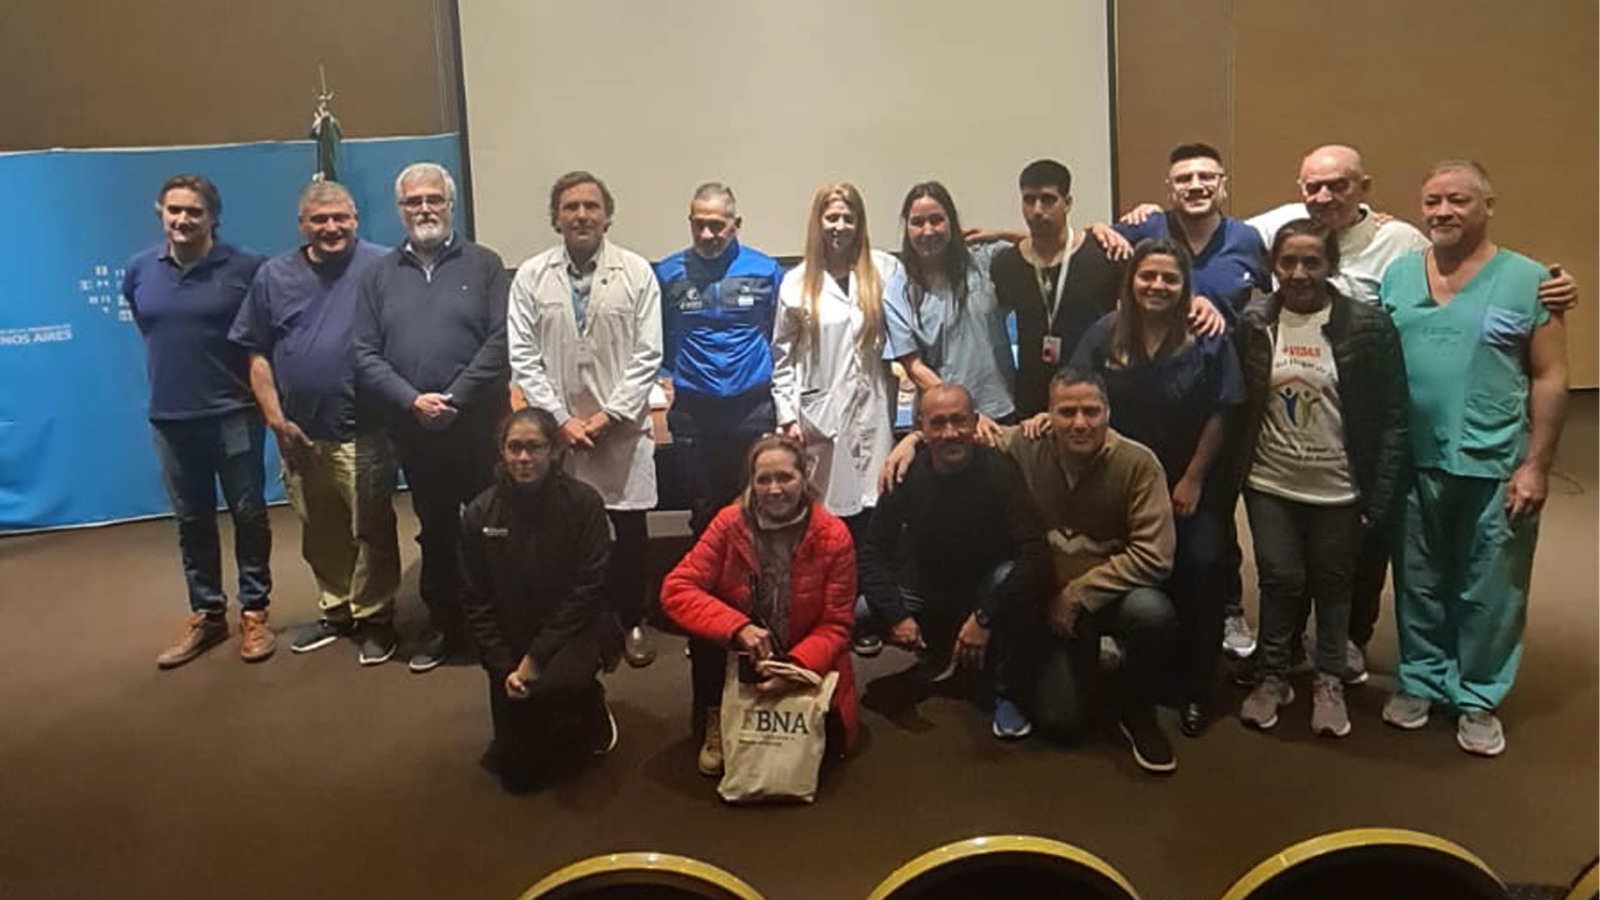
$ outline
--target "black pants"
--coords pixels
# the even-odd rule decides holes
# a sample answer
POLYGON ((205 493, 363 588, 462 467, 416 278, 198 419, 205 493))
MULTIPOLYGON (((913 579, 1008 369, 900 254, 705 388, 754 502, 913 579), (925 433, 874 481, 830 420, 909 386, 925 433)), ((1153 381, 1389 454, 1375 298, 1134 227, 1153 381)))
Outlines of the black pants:
POLYGON ((1365 530, 1358 553, 1353 577, 1349 623, 1349 636, 1351 641, 1364 648, 1372 639, 1381 611, 1382 592, 1387 578, 1390 560, 1390 545, 1384 528, 1372 527, 1365 530))
POLYGON ((1177 612, 1179 633, 1172 671, 1174 693, 1180 702, 1209 702, 1219 661, 1228 589, 1227 569, 1230 564, 1230 546, 1238 546, 1232 512, 1238 495, 1216 496, 1225 492, 1212 484, 1206 484, 1199 507, 1189 517, 1176 520, 1177 540, 1173 571, 1165 588, 1177 612))
POLYGON ((774 412, 769 388, 763 387, 734 397, 716 398, 685 392, 677 392, 666 417, 691 500, 691 529, 697 537, 718 511, 738 496, 747 480, 746 456, 750 447, 761 435, 774 429, 774 412))
POLYGON ((431 627, 453 638, 459 637, 464 623, 459 598, 461 588, 458 561, 461 508, 493 483, 496 460, 495 435, 499 418, 492 410, 476 414, 464 413, 443 431, 429 431, 412 422, 392 428, 393 438, 411 495, 411 502, 420 527, 417 540, 421 550, 419 593, 428 610, 431 627))
MULTIPOLYGON (((1043 646, 1044 623, 1042 611, 1038 605, 1031 603, 1020 609, 1003 608, 996 611, 986 652, 985 671, 991 676, 995 695, 1026 706, 1032 691, 1043 646)), ((951 590, 947 587, 925 584, 915 591, 905 592, 902 597, 909 613, 917 622, 928 651, 929 666, 942 670, 953 652, 959 631, 978 604, 986 600, 1014 569, 1014 563, 1006 560, 987 573, 977 586, 969 590, 951 590)), ((892 627, 894 623, 883 623, 884 628, 892 627)))
POLYGON ((1169 668, 1168 661, 1178 637, 1179 619, 1172 603, 1162 591, 1152 588, 1138 588, 1080 621, 1075 639, 1053 639, 1038 672, 1032 711, 1034 724, 1047 739, 1066 742, 1081 737, 1090 718, 1088 710, 1104 679, 1099 664, 1099 641, 1101 634, 1115 636, 1123 646, 1123 664, 1113 686, 1115 713, 1121 717, 1153 707, 1161 691, 1169 668))
POLYGON ((648 564, 649 541, 646 510, 607 510, 615 538, 606 580, 606 597, 624 631, 644 622, 647 602, 648 564))
MULTIPOLYGON (((738 497, 747 480, 747 451, 758 438, 774 429, 774 414, 769 387, 762 387, 733 397, 717 398, 681 391, 675 394, 667 419, 691 501, 690 528, 697 540, 717 512, 738 497)), ((703 710, 719 706, 726 664, 726 649, 714 643, 693 638, 689 641, 693 710, 697 723, 703 710)))
POLYGON ((600 665, 599 647, 592 637, 578 637, 558 650, 530 686, 530 697, 514 701, 506 695, 504 683, 507 671, 487 670, 491 714, 494 734, 492 752, 494 766, 507 790, 522 791, 535 787, 547 776, 554 761, 564 753, 581 754, 590 751, 589 739, 599 726, 598 718, 604 715, 602 686, 595 677, 600 665))

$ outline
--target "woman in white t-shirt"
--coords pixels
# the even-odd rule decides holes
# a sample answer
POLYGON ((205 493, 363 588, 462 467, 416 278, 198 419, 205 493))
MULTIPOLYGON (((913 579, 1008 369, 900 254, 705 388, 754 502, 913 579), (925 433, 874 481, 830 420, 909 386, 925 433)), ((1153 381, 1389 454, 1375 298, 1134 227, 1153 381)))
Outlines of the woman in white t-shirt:
POLYGON ((1353 579, 1358 553, 1368 530, 1388 528, 1408 457, 1407 385, 1397 332, 1385 312, 1342 295, 1330 282, 1339 267, 1339 246, 1335 233, 1307 218, 1287 222, 1275 235, 1269 254, 1278 289, 1251 302, 1242 313, 1237 338, 1246 395, 1237 465, 1253 539, 1260 588, 1260 682, 1244 702, 1239 715, 1245 723, 1264 730, 1276 725, 1279 710, 1295 699, 1287 675, 1292 647, 1309 600, 1315 607, 1316 642, 1311 729, 1317 734, 1340 738, 1351 731, 1342 691, 1353 579))

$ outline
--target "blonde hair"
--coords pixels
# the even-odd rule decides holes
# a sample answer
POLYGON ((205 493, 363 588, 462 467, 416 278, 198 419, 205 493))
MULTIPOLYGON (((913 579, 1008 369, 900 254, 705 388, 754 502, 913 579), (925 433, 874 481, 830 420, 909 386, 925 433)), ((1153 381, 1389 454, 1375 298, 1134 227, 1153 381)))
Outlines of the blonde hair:
POLYGON ((852 184, 840 182, 825 185, 816 192, 812 203, 803 261, 805 266, 801 284, 802 299, 809 314, 811 339, 815 342, 819 337, 818 303, 826 271, 822 217, 828 206, 837 201, 843 202, 856 218, 855 257, 852 268, 855 277, 857 306, 863 314, 863 323, 858 338, 858 350, 870 358, 878 356, 883 346, 885 331, 882 303, 883 284, 872 259, 864 202, 858 189, 852 184))

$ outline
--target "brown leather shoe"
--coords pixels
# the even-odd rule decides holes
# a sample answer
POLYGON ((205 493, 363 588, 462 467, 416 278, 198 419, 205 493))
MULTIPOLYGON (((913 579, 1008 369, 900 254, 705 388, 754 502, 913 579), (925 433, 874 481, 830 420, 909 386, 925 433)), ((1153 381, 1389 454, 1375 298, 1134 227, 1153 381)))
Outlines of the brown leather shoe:
POLYGON ((241 634, 240 657, 248 662, 258 662, 266 659, 272 655, 276 648, 276 638, 268 623, 268 614, 266 610, 255 611, 243 611, 241 618, 241 634))
POLYGON ((157 658, 158 668, 169 669, 182 665, 192 660, 211 647, 223 642, 227 639, 229 631, 226 619, 221 616, 213 617, 196 613, 187 618, 183 634, 174 644, 159 654, 157 658))

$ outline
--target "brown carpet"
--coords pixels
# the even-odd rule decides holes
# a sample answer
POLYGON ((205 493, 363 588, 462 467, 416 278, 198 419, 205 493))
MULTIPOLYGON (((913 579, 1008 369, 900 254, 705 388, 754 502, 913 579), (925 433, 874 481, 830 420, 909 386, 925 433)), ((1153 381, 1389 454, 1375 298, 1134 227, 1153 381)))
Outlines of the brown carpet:
MULTIPOLYGON (((695 775, 688 723, 688 667, 674 638, 651 669, 619 672, 607 682, 622 733, 620 747, 572 783, 535 796, 507 798, 475 762, 488 736, 484 677, 466 664, 415 677, 400 663, 363 671, 348 645, 246 665, 227 647, 175 672, 158 672, 152 657, 174 633, 185 606, 169 521, 0 539, 0 897, 465 898, 507 900, 558 865, 606 851, 650 849, 692 855, 731 869, 774 900, 860 898, 903 861, 944 842, 987 833, 1031 832, 1075 843, 1110 860, 1149 898, 1213 898, 1253 865, 1289 843, 1329 830, 1378 824, 1434 831, 1479 853, 1509 881, 1563 882, 1597 847, 1596 401, 1592 393, 1575 398, 1542 534, 1522 674, 1503 710, 1511 749, 1496 761, 1461 754, 1446 715, 1417 734, 1386 728, 1377 717, 1394 669, 1392 625, 1379 632, 1372 684, 1350 691, 1354 733, 1340 743, 1312 738, 1304 699, 1266 736, 1224 719, 1199 741, 1179 740, 1180 772, 1165 780, 1142 775, 1119 740, 1106 736, 1072 749, 994 741, 982 712, 953 699, 933 699, 897 722, 865 710, 861 752, 827 782, 815 807, 730 809, 716 801, 712 783, 695 775)), ((272 515, 277 543, 274 624, 281 629, 313 618, 310 578, 298 556, 298 527, 287 509, 272 515)), ((402 628, 415 630, 415 548, 408 540, 402 628)), ((904 667, 909 659, 893 650, 858 668, 863 684, 904 667)), ((657 515, 657 532, 681 534, 681 517, 657 515)), ((683 540, 666 538, 654 548, 663 557, 683 540)), ((1219 696, 1235 705, 1241 693, 1229 687, 1219 696)), ((405 534, 414 523, 402 499, 405 534)))

